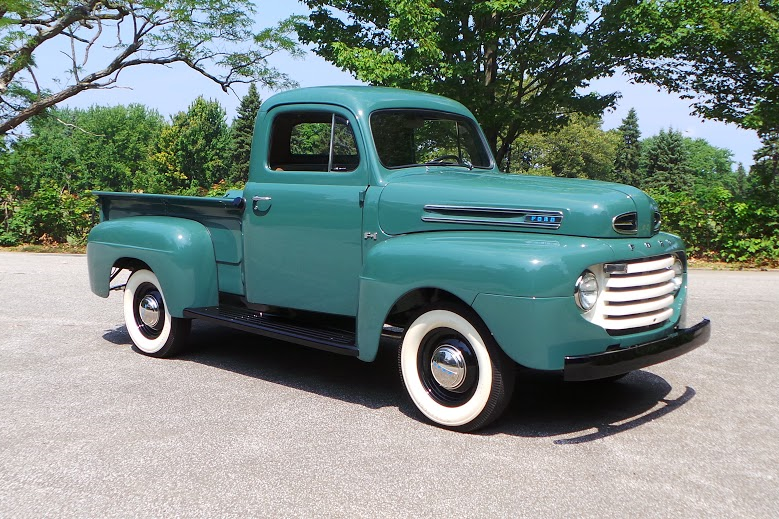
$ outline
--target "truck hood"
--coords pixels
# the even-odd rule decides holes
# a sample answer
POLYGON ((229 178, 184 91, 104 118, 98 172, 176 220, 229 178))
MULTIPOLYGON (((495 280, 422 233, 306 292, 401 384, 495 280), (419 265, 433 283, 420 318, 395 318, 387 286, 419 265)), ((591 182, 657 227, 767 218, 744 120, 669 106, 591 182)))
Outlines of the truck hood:
POLYGON ((656 203, 647 195, 638 189, 625 185, 586 180, 474 172, 455 168, 431 167, 408 170, 392 178, 382 191, 379 203, 379 222, 384 233, 391 235, 439 230, 495 230, 531 232, 602 238, 627 237, 650 237, 659 229, 659 215, 656 203))

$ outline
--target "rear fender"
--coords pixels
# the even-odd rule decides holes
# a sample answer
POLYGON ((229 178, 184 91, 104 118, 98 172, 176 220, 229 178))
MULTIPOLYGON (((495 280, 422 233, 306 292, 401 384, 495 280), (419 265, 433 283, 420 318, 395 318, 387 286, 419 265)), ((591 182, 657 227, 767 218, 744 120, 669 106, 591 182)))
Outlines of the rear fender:
POLYGON ((157 275, 170 313, 174 317, 183 317, 183 309, 190 307, 212 306, 218 304, 218 292, 216 262, 212 240, 206 227, 196 221, 180 218, 157 216, 138 216, 103 222, 93 228, 88 237, 87 254, 91 290, 98 296, 108 297, 110 270, 122 260, 130 260, 146 264, 157 275))

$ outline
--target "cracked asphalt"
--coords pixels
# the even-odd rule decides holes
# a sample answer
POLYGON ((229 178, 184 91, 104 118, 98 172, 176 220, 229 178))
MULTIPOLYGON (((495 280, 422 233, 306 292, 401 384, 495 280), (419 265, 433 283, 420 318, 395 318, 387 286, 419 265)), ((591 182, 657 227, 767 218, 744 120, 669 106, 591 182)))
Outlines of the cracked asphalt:
POLYGON ((480 434, 456 434, 423 423, 402 392, 392 344, 385 344, 375 364, 211 326, 195 324, 189 353, 172 360, 151 359, 133 351, 122 318, 120 293, 103 300, 89 291, 85 256, 0 253, 0 517, 608 517, 779 517, 779 272, 691 271, 689 320, 706 315, 714 322, 712 341, 690 354, 632 374, 612 385, 570 385, 550 375, 521 371, 513 401, 504 418, 480 434))

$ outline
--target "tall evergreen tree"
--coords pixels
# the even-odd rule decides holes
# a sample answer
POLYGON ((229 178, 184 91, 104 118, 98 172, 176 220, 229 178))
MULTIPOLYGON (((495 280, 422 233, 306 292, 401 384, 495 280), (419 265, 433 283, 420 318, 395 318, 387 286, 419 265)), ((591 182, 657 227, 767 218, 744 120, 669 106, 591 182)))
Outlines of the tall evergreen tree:
POLYGON ((753 157, 755 162, 752 166, 748 177, 750 186, 751 196, 753 198, 767 204, 779 204, 779 132, 772 132, 761 136, 761 141, 763 145, 755 152, 753 157))
POLYGON ((748 175, 746 170, 743 164, 739 162, 735 174, 736 183, 736 187, 735 194, 740 198, 744 198, 747 193, 747 189, 748 175))
POLYGON ((694 184, 694 175, 689 163, 688 151, 683 136, 680 132, 669 128, 667 132, 663 130, 655 137, 648 140, 646 144, 646 162, 645 175, 641 182, 641 188, 648 190, 667 190, 673 192, 690 192, 694 184))
POLYGON ((260 108, 262 101, 253 82, 246 95, 242 98, 237 111, 238 115, 233 122, 231 130, 232 144, 232 161, 230 179, 231 183, 248 182, 249 165, 255 118, 260 108))
POLYGON ((616 156, 614 164, 614 171, 616 179, 619 182, 636 186, 640 182, 639 171, 639 167, 641 155, 641 151, 640 132, 636 110, 632 107, 624 119, 618 129, 622 138, 620 143, 617 148, 616 156))

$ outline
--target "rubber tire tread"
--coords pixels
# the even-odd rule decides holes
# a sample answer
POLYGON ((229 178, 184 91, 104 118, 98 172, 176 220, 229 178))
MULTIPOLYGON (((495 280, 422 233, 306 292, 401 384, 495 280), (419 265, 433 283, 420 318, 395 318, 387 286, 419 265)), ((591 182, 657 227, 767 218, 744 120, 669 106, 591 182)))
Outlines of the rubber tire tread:
MULTIPOLYGON (((170 330, 166 341, 163 346, 154 352, 145 351, 138 347, 134 340, 134 350, 146 356, 157 358, 172 358, 184 352, 187 348, 189 335, 191 328, 191 319, 173 317, 168 314, 166 309, 166 318, 170 320, 170 330)), ((137 272, 148 271, 156 277, 152 270, 141 269, 132 273, 128 279, 128 282, 137 272)), ((162 295, 164 300, 164 295, 157 279, 157 283, 152 283, 162 295)), ((125 322, 127 327, 133 324, 125 322)), ((127 319, 126 310, 125 311, 125 319, 127 319)))
MULTIPOLYGON (((443 310, 455 313, 467 320, 477 331, 482 339, 488 351, 492 365, 492 372, 493 382, 489 399, 481 413, 468 423, 456 426, 449 426, 435 422, 422 413, 417 407, 406 390, 407 397, 417 411, 427 422, 448 430, 467 433, 476 431, 489 425, 500 417, 509 405, 515 387, 516 365, 498 345, 490 331, 475 311, 463 304, 445 302, 428 305, 415 312, 408 321, 406 329, 419 317, 425 313, 435 310, 443 310)), ((405 390, 405 383, 403 377, 401 355, 403 339, 398 348, 398 367, 400 376, 405 390)))

